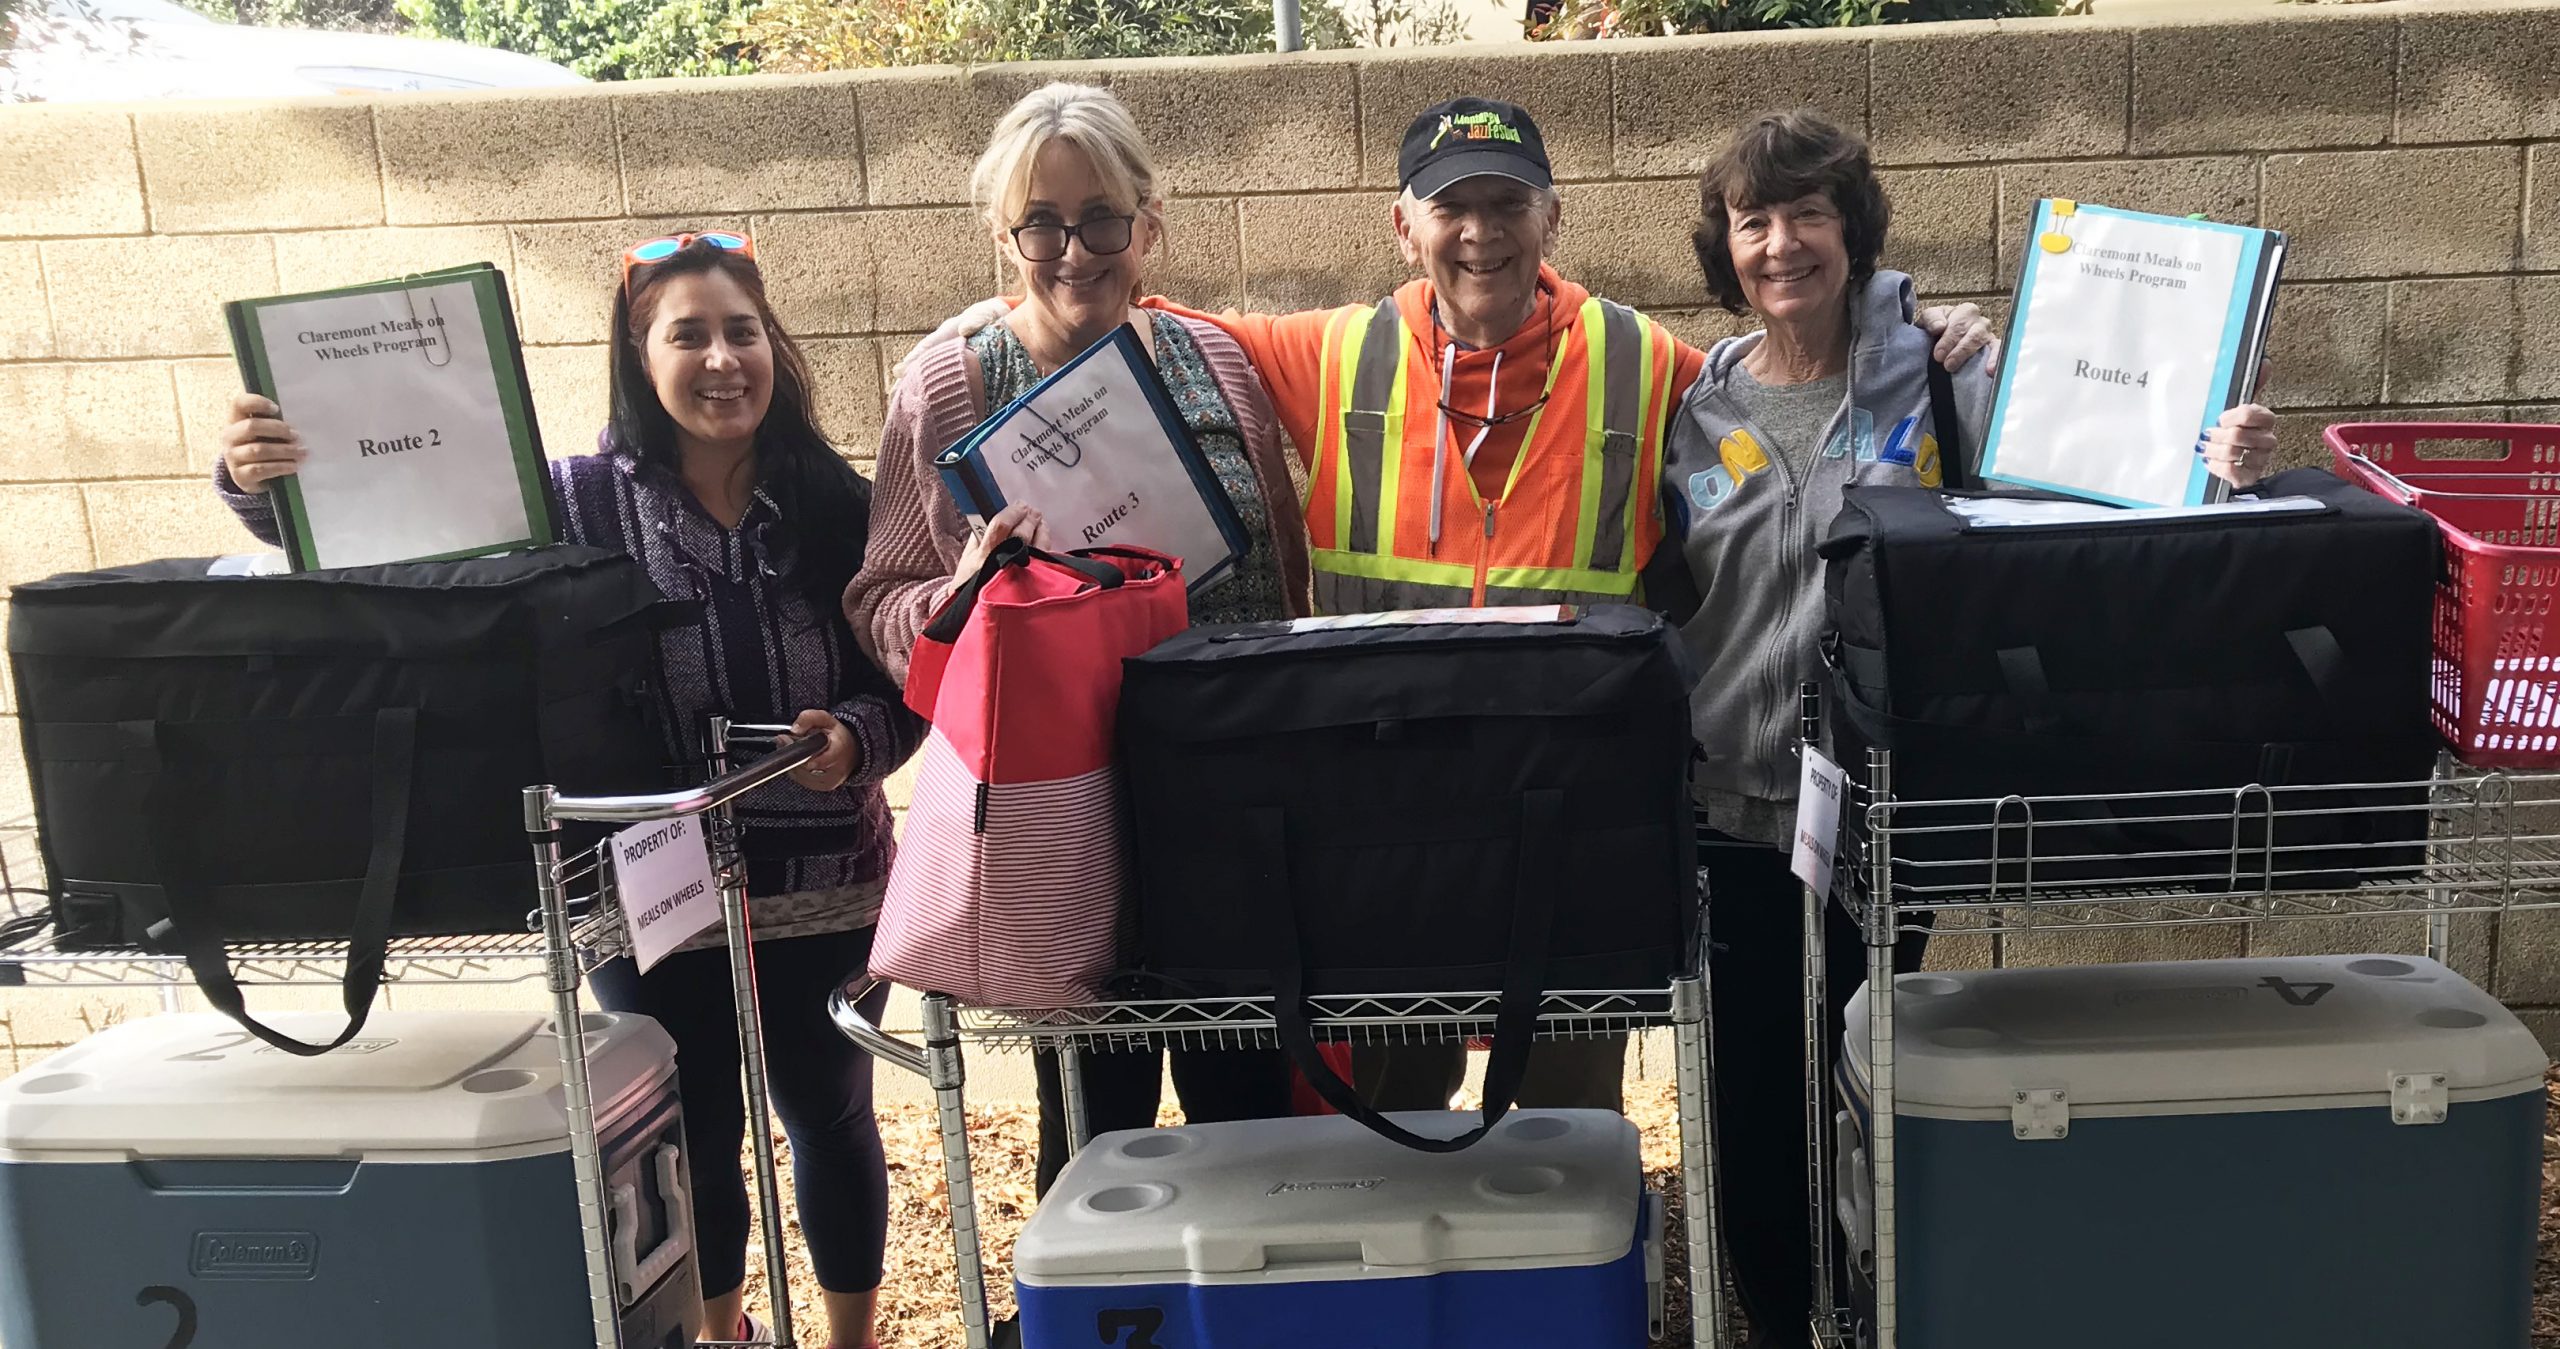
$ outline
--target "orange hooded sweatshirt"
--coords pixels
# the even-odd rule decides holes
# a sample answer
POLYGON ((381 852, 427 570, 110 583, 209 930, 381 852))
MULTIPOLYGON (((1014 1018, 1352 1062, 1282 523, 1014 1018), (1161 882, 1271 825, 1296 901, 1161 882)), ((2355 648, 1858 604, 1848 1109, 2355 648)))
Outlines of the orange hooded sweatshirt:
MULTIPOLYGON (((1474 350, 1456 342, 1437 321, 1433 286, 1424 279, 1410 281, 1394 294, 1409 352, 1392 554, 1400 558, 1473 565, 1478 603, 1485 602, 1487 566, 1570 568, 1582 508, 1588 386, 1584 314, 1587 290, 1542 267, 1537 305, 1524 326, 1498 347, 1474 350), (1450 372, 1447 406, 1471 417, 1507 417, 1548 398, 1536 412, 1491 426, 1439 414, 1444 369, 1450 372), (1439 491, 1439 537, 1432 538, 1432 490, 1439 491), (1534 473, 1520 470, 1525 446, 1534 473)), ((1145 305, 1214 322, 1238 339, 1261 376, 1318 499, 1327 495, 1331 470, 1322 451, 1331 442, 1341 386, 1326 379, 1351 328, 1368 323, 1373 304, 1287 314, 1201 313, 1150 297, 1145 305)), ((1641 568, 1663 536, 1657 481, 1669 417, 1704 366, 1704 352, 1677 341, 1649 319, 1640 319, 1651 339, 1641 426, 1631 565, 1641 568)), ((1325 525, 1311 509, 1309 523, 1320 549, 1325 525)))

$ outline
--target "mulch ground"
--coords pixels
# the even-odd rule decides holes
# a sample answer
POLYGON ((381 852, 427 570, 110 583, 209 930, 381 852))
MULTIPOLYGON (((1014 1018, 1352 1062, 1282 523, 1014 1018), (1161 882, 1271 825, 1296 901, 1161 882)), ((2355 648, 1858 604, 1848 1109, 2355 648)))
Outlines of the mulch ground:
MULTIPOLYGON (((889 1262, 881 1297, 880 1336, 883 1349, 962 1349, 940 1143, 932 1110, 916 1107, 882 1112, 881 1120, 889 1161, 891 1198, 889 1262)), ((1004 1275, 1016 1235, 1031 1211, 1036 1140, 1034 1112, 1026 1108, 987 1107, 970 1110, 973 1163, 993 1308, 999 1319, 1012 1311, 1011 1287, 1004 1275)), ((1676 1100, 1668 1084, 1642 1083, 1628 1087, 1628 1112, 1642 1132, 1648 1181, 1668 1198, 1669 1326, 1684 1332, 1688 1323, 1685 1231, 1680 1197, 1676 1100)), ((2534 1349, 2560 1349, 2560 1072, 2554 1072, 2546 1125, 2541 1244, 2536 1267, 2534 1349)), ((824 1330, 817 1311, 817 1289, 804 1260, 794 1258, 790 1288, 800 1336, 813 1347, 824 1330)), ((761 1249, 750 1250, 749 1305, 764 1305, 761 1249)), ((1688 1342, 1683 1332, 1658 1341, 1660 1349, 1688 1342)), ((801 1249, 795 1221, 791 1249, 801 1249)))
POLYGON ((2546 1116, 2539 1248, 2536 1261, 2533 1336, 2534 1349, 2560 1349, 2560 1070, 2555 1070, 2546 1089, 2546 1116))

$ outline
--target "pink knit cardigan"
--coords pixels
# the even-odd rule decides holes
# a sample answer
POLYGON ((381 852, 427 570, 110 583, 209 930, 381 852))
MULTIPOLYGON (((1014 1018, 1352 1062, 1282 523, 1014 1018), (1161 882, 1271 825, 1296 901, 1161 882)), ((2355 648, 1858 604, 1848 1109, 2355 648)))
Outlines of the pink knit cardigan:
MULTIPOLYGON (((942 485, 932 460, 982 422, 987 414, 979 364, 966 342, 947 339, 912 354, 888 404, 877 466, 865 559, 843 598, 848 620, 865 653, 894 680, 903 684, 913 643, 934 612, 969 537, 968 527, 942 485)), ((1309 613, 1307 545, 1301 511, 1306 476, 1296 456, 1284 447, 1268 395, 1239 343, 1215 325, 1181 316, 1239 424, 1243 444, 1269 514, 1271 539, 1291 616, 1309 613)))

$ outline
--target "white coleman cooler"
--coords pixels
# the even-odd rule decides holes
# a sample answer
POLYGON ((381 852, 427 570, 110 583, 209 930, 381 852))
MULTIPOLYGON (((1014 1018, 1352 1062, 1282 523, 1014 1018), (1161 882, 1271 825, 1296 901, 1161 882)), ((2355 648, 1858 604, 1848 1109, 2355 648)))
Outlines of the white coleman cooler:
MULTIPOLYGON (((1643 1349, 1660 1314, 1660 1213, 1643 1186, 1636 1129, 1617 1113, 1585 1110, 1518 1110, 1469 1150, 1431 1155, 1398 1146, 1337 1115, 1105 1133, 1074 1158, 1024 1229, 1013 1254, 1023 1349, 1134 1345, 1189 1349, 1643 1349)), ((1391 1117, 1413 1132, 1449 1138, 1473 1125, 1474 1115, 1407 1113, 1391 1117)))
MULTIPOLYGON (((2528 1349, 2540 1188, 2546 1058, 2532 1034, 2497 1001, 2438 963, 2412 956, 2358 955, 1907 974, 1896 981, 1898 1323, 1903 1349, 2241 1349, 2306 1349, 2408 1345, 2437 1349, 2528 1349)), ((1853 1306, 1872 1301, 1868 992, 1861 988, 1847 1010, 1837 1203, 1855 1268, 1853 1306)))
MULTIPOLYGON (((164 1015, 111 1028, 0 1084, 0 1343, 11 1349, 274 1349, 288 1345, 406 1349, 566 1349, 595 1342, 556 1041, 548 1019, 525 1013, 381 1013, 360 1038, 315 1059, 276 1053, 218 1014, 164 1015)), ((647 1017, 591 1013, 585 1019, 595 1106, 607 1172, 625 1349, 682 1349, 694 1340, 700 1309, 671 1040, 647 1017)), ((344 1022, 333 1014, 271 1017, 285 1035, 326 1039, 344 1022)))

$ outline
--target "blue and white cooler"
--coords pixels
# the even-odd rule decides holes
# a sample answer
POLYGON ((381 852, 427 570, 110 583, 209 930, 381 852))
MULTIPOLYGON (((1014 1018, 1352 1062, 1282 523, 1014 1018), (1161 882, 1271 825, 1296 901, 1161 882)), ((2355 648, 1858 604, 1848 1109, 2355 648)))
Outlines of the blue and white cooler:
MULTIPOLYGON (((2531 1033, 2495 1000, 2439 963, 2410 956, 2358 955, 1907 974, 1896 981, 1897 1205, 1900 1343, 1907 1349, 2162 1349, 2339 1349, 2343 1346, 2427 1345, 2427 1349, 2528 1349, 2543 1145, 2545 1055, 2531 1033)), ((1862 988, 1847 1009, 1837 1199, 1854 1264, 1852 1305, 1872 1307, 1868 992, 1862 988)))
MULTIPOLYGON (((1143 1344, 1179 1349, 1643 1349, 1660 1314, 1661 1247, 1659 1206, 1644 1190, 1636 1129, 1611 1111, 1519 1110, 1471 1149, 1442 1156, 1405 1149, 1338 1115, 1105 1133, 1074 1158, 1022 1232, 1013 1257, 1024 1349, 1143 1344)), ((1414 1113, 1391 1116, 1410 1131, 1449 1138, 1473 1126, 1473 1115, 1414 1113)))
MULTIPOLYGON (((362 1038, 317 1059, 276 1053, 219 1015, 168 1015, 116 1026, 0 1084, 0 1343, 11 1349, 159 1349, 271 1349, 288 1344, 375 1349, 560 1349, 594 1342, 557 1043, 548 1019, 522 1013, 384 1013, 372 1017, 362 1038)), ((671 1040, 646 1017, 592 1013, 585 1026, 617 1250, 626 1349, 682 1349, 694 1340, 700 1304, 671 1040)), ((286 1035, 327 1039, 344 1023, 333 1014, 271 1017, 286 1035)))

